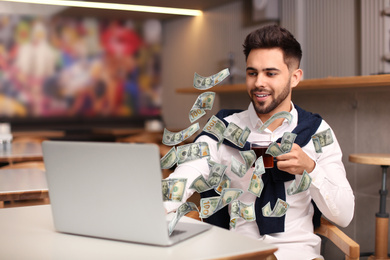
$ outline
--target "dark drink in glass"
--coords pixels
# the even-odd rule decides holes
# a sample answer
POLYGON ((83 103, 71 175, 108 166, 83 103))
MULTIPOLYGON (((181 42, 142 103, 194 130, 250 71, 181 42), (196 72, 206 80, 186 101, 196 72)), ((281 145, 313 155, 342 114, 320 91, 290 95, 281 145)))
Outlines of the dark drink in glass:
POLYGON ((266 168, 273 168, 274 166, 274 160, 273 156, 270 155, 265 153, 268 148, 269 144, 259 143, 260 144, 252 143, 251 148, 255 153, 256 154, 256 158, 258 158, 261 156, 262 156, 265 169, 266 168))

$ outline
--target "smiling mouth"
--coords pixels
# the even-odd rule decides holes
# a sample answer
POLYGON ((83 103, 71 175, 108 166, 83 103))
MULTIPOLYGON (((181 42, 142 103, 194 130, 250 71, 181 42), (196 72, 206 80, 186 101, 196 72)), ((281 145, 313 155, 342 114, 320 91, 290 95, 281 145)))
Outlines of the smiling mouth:
POLYGON ((271 94, 255 94, 256 97, 263 98, 268 96, 271 94))

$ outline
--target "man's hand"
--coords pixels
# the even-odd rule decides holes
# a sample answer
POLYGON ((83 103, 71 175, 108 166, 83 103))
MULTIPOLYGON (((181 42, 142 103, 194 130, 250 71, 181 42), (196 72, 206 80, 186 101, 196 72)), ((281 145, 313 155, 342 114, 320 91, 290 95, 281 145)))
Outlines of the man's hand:
POLYGON ((285 171, 291 174, 298 175, 302 175, 305 169, 307 173, 308 173, 312 172, 315 166, 315 162, 302 150, 300 146, 295 143, 294 143, 290 152, 276 157, 277 161, 277 166, 279 170, 285 171))

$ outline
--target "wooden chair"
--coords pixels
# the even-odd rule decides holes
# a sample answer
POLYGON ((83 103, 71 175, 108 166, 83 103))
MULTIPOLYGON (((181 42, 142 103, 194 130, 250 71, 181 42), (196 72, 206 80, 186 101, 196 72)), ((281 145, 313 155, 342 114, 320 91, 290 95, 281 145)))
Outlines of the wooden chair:
MULTIPOLYGON (((360 246, 355 241, 350 238, 342 231, 338 227, 331 223, 323 217, 321 219, 321 226, 315 229, 315 233, 322 236, 327 238, 334 243, 334 245, 338 247, 345 255, 345 260, 358 260, 360 256, 360 246)), ((192 211, 185 215, 187 216, 200 221, 199 213, 195 211, 192 211)))

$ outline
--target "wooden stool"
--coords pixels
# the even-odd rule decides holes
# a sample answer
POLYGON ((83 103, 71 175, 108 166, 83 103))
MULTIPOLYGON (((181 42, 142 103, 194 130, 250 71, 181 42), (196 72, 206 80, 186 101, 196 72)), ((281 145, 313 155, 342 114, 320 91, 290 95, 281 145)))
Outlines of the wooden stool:
POLYGON ((381 259, 386 260, 390 260, 388 256, 388 237, 389 219, 389 215, 386 211, 386 198, 388 190, 386 185, 387 173, 387 169, 390 164, 390 154, 351 154, 349 157, 349 161, 362 164, 376 165, 380 165, 382 169, 382 186, 379 191, 380 197, 380 206, 379 211, 376 215, 376 228, 375 247, 375 251, 374 255, 369 257, 369 260, 377 260, 381 259))

